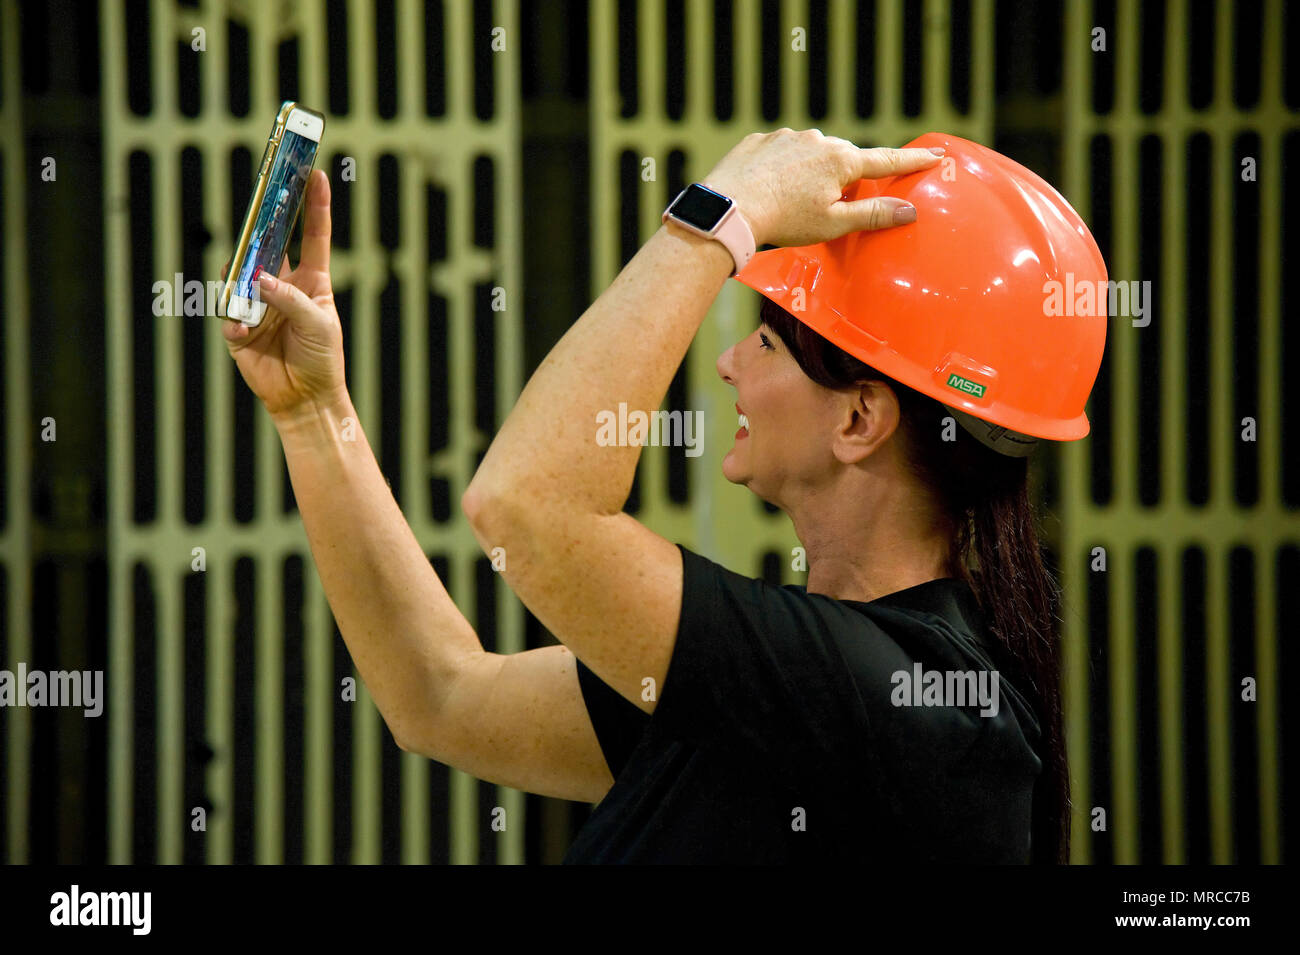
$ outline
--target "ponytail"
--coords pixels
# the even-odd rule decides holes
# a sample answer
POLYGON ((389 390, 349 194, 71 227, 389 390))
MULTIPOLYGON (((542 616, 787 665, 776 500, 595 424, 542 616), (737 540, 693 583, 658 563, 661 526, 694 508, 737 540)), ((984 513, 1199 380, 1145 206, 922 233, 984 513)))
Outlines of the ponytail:
MULTIPOLYGON (((1063 729, 1061 689, 1061 651, 1056 609, 1060 594, 1043 561, 1036 530, 1036 516, 1029 497, 1027 458, 1008 458, 987 449, 963 433, 969 456, 1002 458, 998 461, 981 461, 979 465, 994 471, 993 480, 978 482, 971 493, 955 492, 956 508, 968 510, 972 532, 969 548, 977 565, 968 578, 987 618, 990 630, 1011 660, 1018 664, 1040 720, 1042 772, 1036 785, 1033 812, 1033 859, 1035 863, 1068 863, 1070 818, 1068 768, 1063 729)), ((958 572, 968 566, 968 559, 958 559, 958 572)))

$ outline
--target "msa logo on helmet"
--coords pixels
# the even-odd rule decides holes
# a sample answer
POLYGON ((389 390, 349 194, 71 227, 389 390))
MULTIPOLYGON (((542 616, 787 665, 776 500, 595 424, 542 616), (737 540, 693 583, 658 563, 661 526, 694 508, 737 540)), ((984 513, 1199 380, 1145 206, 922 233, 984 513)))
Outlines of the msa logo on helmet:
POLYGON ((945 383, 950 387, 976 397, 983 397, 986 389, 985 386, 960 376, 953 372, 945 383))

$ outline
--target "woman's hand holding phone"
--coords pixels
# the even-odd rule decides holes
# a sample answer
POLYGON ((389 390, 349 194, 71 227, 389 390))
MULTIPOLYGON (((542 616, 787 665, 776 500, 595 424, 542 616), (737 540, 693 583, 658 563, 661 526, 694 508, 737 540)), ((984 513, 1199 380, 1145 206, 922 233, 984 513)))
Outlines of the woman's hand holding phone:
POLYGON ((232 319, 224 322, 223 333, 229 350, 250 390, 260 399, 277 426, 347 400, 341 323, 334 302, 329 267, 331 229, 330 192, 327 174, 318 169, 311 174, 306 194, 301 259, 291 271, 286 257, 277 280, 264 273, 259 280, 259 294, 269 309, 260 324, 252 328, 232 319))

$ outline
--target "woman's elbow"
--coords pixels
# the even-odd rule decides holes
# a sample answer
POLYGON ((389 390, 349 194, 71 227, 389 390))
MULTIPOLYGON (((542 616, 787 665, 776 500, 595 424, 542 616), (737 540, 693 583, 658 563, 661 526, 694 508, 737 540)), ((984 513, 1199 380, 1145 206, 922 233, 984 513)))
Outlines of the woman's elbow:
POLYGON ((477 481, 472 481, 461 496, 461 509, 471 527, 477 529, 483 526, 497 509, 493 495, 489 494, 477 481))
POLYGON ((494 533, 504 530, 517 523, 519 508, 516 496, 498 489, 488 487, 474 479, 461 496, 461 509, 472 528, 481 534, 485 532, 494 533))
POLYGON ((485 505, 483 491, 472 481, 463 493, 460 502, 461 509, 471 526, 475 526, 482 518, 485 505))

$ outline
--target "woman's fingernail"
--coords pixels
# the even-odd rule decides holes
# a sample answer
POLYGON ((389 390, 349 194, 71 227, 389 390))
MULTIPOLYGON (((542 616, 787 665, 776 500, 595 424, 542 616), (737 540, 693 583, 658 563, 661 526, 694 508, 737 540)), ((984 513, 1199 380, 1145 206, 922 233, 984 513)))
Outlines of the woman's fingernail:
POLYGON ((917 215, 915 207, 909 204, 897 207, 892 218, 895 225, 909 224, 916 221, 917 215))
POLYGON ((259 277, 259 282, 264 289, 273 290, 277 287, 277 280, 267 272, 263 272, 259 277))
POLYGON ((945 155, 946 151, 945 147, 930 147, 929 150, 931 153, 937 156, 941 156, 945 155))

